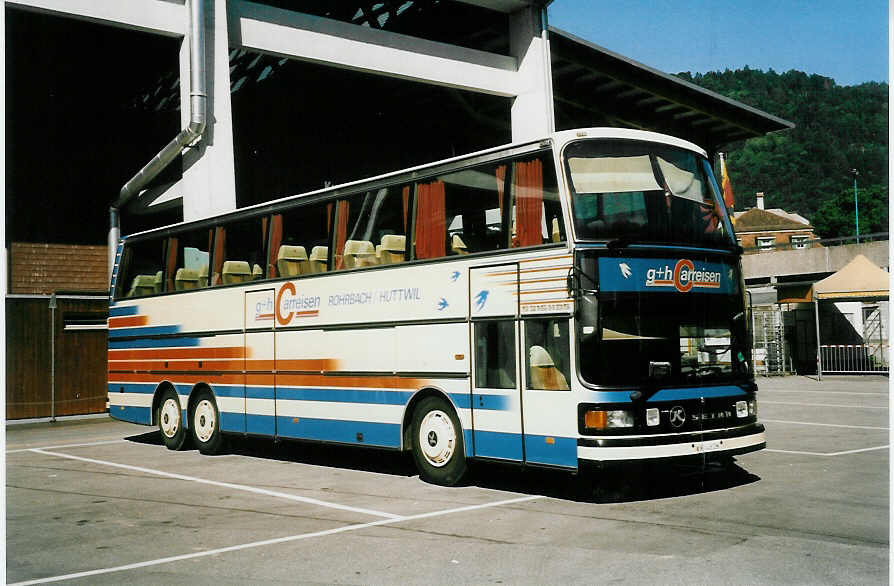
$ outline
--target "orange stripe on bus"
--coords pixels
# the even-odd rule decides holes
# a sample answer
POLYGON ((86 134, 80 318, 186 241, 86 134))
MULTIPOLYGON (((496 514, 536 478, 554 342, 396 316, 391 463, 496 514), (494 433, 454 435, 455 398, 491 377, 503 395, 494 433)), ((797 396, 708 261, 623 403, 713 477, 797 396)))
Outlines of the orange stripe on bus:
POLYGON ((239 346, 235 347, 205 347, 183 348, 158 348, 136 349, 109 349, 108 354, 108 360, 138 360, 159 359, 163 360, 186 359, 212 359, 243 358, 245 354, 244 347, 239 346))
POLYGON ((425 380, 383 375, 372 375, 368 376, 348 375, 343 376, 335 375, 327 376, 315 374, 258 374, 226 373, 221 374, 202 372, 193 373, 172 373, 161 376, 150 373, 114 373, 110 375, 110 383, 129 382, 160 383, 163 379, 174 383, 193 384, 204 382, 211 384, 272 386, 274 382, 278 386, 301 386, 347 388, 415 389, 419 388, 425 384, 425 380))
POLYGON ((110 329, 122 327, 139 326, 143 326, 148 324, 148 316, 140 315, 135 316, 117 317, 110 317, 108 320, 108 326, 110 329))

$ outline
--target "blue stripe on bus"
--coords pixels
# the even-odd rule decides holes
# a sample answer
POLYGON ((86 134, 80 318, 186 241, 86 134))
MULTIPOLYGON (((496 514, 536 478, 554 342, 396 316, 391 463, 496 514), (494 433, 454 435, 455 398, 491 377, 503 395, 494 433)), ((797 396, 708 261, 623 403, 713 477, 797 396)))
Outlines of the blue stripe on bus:
POLYGON ((578 463, 577 454, 577 439, 568 437, 533 435, 525 434, 525 454, 526 462, 576 468, 578 463), (552 439, 552 443, 548 443, 548 439, 552 439))
POLYGON ((240 412, 238 413, 221 411, 219 414, 220 418, 220 428, 222 431, 233 432, 238 432, 242 433, 246 432, 255 433, 273 434, 272 423, 269 432, 263 431, 246 430, 246 418, 244 414, 240 412))
POLYGON ((410 399, 413 393, 404 391, 344 389, 320 388, 300 388, 278 387, 276 393, 276 400, 298 400, 328 402, 372 404, 391 405, 405 405, 410 399))
POLYGON ((109 341, 109 349, 157 348, 182 347, 198 347, 200 344, 200 338, 180 337, 165 338, 140 339, 121 341, 109 341))
POLYGON ((150 425, 151 421, 150 413, 151 409, 148 407, 124 406, 112 406, 109 411, 110 414, 113 418, 134 423, 146 425, 150 425))
MULTIPOLYGON (((241 385, 216 385, 213 386, 213 391, 216 396, 221 397, 243 398, 245 395, 245 388, 241 385)), ((272 392, 270 397, 261 397, 264 398, 272 398, 272 392)))
POLYGON ((522 460, 522 444, 520 434, 490 431, 474 430, 474 436, 475 456, 493 458, 506 459, 520 461, 522 460))
MULTIPOLYGON (((362 445, 370 445, 384 447, 399 447, 401 441, 400 424, 395 424, 306 418, 300 417, 277 416, 276 420, 277 428, 277 436, 362 445), (362 434, 362 440, 358 438, 358 434, 362 434)), ((252 418, 264 416, 248 416, 252 418)))
POLYGON ((124 392, 129 393, 153 394, 158 385, 155 383, 118 383, 110 382, 108 385, 108 392, 111 394, 124 392))
POLYGON ((139 307, 135 305, 131 306, 113 307, 109 309, 109 316, 112 317, 129 316, 138 315, 139 307))
POLYGON ((175 334, 180 332, 180 326, 176 325, 166 325, 164 326, 150 326, 127 328, 111 328, 108 333, 109 338, 116 338, 142 336, 150 336, 175 334))
POLYGON ((745 395, 746 393, 739 387, 730 385, 728 386, 705 387, 666 389, 659 390, 656 394, 649 398, 647 402, 669 401, 702 398, 708 398, 734 396, 745 395))

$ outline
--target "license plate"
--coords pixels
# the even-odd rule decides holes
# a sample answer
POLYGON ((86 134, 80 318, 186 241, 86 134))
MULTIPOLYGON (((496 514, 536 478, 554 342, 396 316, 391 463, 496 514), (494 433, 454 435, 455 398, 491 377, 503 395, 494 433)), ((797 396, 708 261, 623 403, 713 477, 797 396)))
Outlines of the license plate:
POLYGON ((716 451, 722 449, 722 440, 712 440, 694 444, 694 449, 695 453, 700 453, 716 451))

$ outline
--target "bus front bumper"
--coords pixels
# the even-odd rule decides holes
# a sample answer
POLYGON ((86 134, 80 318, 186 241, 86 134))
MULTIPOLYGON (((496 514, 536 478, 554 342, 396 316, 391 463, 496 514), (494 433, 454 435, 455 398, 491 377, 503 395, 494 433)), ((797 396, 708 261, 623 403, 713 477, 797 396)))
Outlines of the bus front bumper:
POLYGON ((623 437, 583 438, 578 439, 578 459, 582 461, 598 462, 679 458, 706 455, 713 457, 732 456, 759 450, 766 447, 765 427, 758 422, 744 427, 669 435, 644 435, 623 437))

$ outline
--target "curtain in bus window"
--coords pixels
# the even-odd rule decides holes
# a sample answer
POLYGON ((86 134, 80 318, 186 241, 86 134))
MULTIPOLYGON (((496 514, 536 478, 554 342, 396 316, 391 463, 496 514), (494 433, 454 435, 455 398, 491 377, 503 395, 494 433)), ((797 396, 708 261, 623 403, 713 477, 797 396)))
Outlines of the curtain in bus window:
POLYGON ((272 216, 271 228, 270 247, 268 252, 267 275, 270 279, 279 276, 276 266, 276 262, 279 249, 282 243, 283 231, 283 217, 280 213, 272 216))
POLYGON ((344 249, 347 238, 347 233, 350 205, 347 200, 340 200, 338 208, 336 231, 336 270, 344 269, 344 249))
POLYGON ((507 165, 501 165, 496 168, 496 175, 498 199, 498 206, 500 211, 501 221, 502 219, 504 204, 505 180, 507 165))
POLYGON ((226 228, 219 226, 215 228, 214 251, 214 264, 212 286, 220 285, 222 282, 221 272, 225 260, 226 242, 226 228))
POLYGON ((417 200, 418 198, 416 237, 416 254, 418 259, 437 258, 446 256, 446 227, 445 204, 445 184, 441 181, 433 181, 435 182, 417 185, 417 200))
POLYGON ((527 162, 516 162, 514 167, 516 204, 516 234, 513 245, 518 247, 543 244, 542 234, 543 184, 543 166, 540 160, 535 159, 527 162))
POLYGON ((178 238, 174 237, 170 237, 168 244, 166 270, 166 291, 172 291, 175 289, 174 284, 174 279, 178 255, 178 238))

